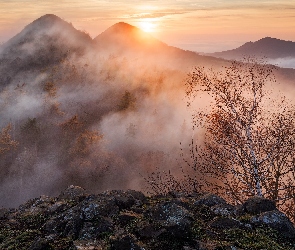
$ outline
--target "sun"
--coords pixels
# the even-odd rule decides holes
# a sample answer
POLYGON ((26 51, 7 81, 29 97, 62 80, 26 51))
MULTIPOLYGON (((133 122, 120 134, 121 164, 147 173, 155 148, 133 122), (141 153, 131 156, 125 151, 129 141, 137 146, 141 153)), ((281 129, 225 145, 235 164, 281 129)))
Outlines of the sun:
POLYGON ((156 25, 153 22, 149 21, 142 21, 139 23, 139 27, 144 31, 148 33, 154 32, 155 30, 156 25))

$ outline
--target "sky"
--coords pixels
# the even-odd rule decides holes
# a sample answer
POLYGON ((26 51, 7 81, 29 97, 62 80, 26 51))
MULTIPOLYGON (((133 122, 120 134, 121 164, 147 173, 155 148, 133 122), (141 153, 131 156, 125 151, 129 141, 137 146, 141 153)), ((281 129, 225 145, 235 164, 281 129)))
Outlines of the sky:
POLYGON ((200 52, 216 52, 235 48, 249 41, 256 41, 267 36, 281 39, 295 41, 295 0, 259 0, 222 0, 151 0, 147 1, 135 0, 128 0, 122 1, 112 0, 24 0, 0 0, 0 43, 4 42, 19 32, 28 24, 45 14, 54 14, 73 24, 75 28, 86 31, 93 37, 98 35, 112 25, 122 21, 143 29, 167 44, 189 50, 200 52))

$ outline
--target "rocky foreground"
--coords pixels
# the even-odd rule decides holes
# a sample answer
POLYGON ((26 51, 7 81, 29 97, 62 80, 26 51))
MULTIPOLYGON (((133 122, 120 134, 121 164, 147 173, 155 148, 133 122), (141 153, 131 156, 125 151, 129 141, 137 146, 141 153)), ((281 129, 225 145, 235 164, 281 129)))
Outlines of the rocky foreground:
POLYGON ((28 249, 32 250, 51 249, 98 249, 121 250, 159 249, 206 250, 229 249, 233 250, 244 249, 271 249, 278 250, 295 249, 295 228, 288 218, 276 208, 273 202, 262 198, 254 197, 237 207, 227 204, 225 200, 213 194, 196 194, 186 195, 179 193, 171 193, 165 196, 158 196, 146 197, 143 193, 131 190, 125 191, 110 191, 95 195, 90 195, 80 187, 70 186, 56 198, 44 196, 28 201, 17 209, 0 209, 0 249, 28 249))

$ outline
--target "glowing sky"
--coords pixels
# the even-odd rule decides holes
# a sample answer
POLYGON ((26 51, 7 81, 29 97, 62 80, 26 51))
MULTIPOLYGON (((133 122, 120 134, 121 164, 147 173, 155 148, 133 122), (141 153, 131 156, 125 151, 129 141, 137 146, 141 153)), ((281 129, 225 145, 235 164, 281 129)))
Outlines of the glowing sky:
POLYGON ((295 0, 258 0, 222 0, 151 0, 147 1, 135 0, 128 0, 122 1, 110 0, 24 0, 0 0, 0 42, 4 42, 17 33, 26 25, 41 16, 48 13, 54 14, 73 24, 78 29, 87 31, 93 38, 112 25, 121 21, 143 28, 149 31, 156 37, 168 44, 190 50, 210 52, 234 48, 248 41, 255 41, 266 36, 295 41, 295 0))

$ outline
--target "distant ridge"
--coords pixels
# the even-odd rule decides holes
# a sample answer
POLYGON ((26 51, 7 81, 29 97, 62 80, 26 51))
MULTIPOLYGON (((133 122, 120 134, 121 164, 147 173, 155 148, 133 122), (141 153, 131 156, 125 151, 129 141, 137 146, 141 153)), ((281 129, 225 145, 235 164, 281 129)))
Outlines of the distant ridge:
POLYGON ((282 40, 274 38, 269 37, 265 37, 255 42, 248 42, 241 46, 235 49, 230 50, 221 52, 211 53, 209 55, 226 59, 234 59, 238 60, 244 57, 254 56, 255 57, 265 57, 269 59, 273 59, 291 57, 295 57, 295 42, 282 40))

